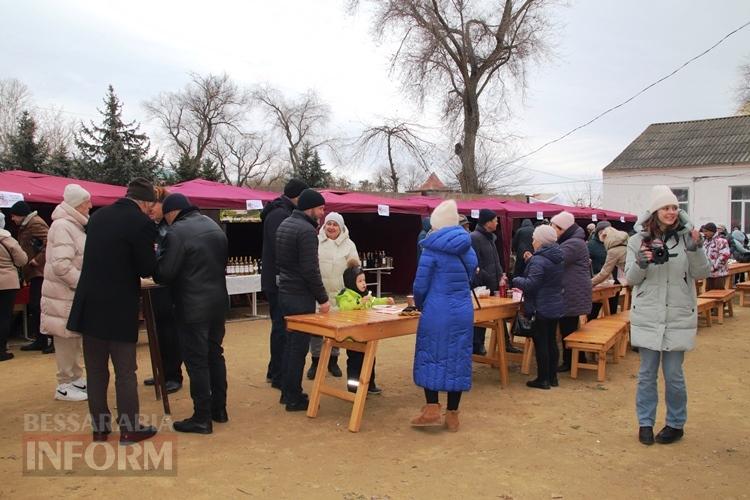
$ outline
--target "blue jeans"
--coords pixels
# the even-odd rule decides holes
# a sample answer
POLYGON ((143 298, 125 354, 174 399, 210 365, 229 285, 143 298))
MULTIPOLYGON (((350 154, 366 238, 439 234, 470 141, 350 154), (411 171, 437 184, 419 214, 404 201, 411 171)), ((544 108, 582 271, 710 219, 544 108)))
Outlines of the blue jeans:
POLYGON ((682 365, 684 357, 684 351, 655 351, 639 347, 640 365, 636 398, 636 409, 640 426, 654 426, 658 401, 657 379, 659 366, 661 361, 665 384, 665 398, 667 407, 666 420, 666 425, 678 429, 683 429, 687 416, 687 394, 685 380, 682 365))

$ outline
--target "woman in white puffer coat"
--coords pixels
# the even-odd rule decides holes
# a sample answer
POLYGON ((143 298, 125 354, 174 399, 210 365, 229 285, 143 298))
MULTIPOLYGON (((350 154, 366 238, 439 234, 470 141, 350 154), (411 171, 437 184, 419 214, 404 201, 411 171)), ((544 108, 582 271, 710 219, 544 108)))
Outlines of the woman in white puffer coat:
POLYGON ((82 366, 82 343, 80 334, 67 330, 66 326, 73 299, 80 275, 84 254, 84 249, 86 238, 85 227, 88 222, 91 207, 90 194, 78 184, 68 184, 64 192, 64 201, 57 206, 52 215, 52 222, 48 235, 41 303, 41 332, 55 337, 55 355, 58 368, 57 375, 58 385, 55 392, 55 399, 67 401, 83 401, 87 399, 86 386, 82 366))
MULTIPOLYGON (((359 261, 356 245, 349 237, 349 232, 341 215, 336 212, 332 212, 327 215, 319 232, 318 245, 320 271, 322 280, 331 304, 336 304, 336 296, 344 287, 343 274, 347 267, 347 262, 352 259, 359 261)), ((312 357, 312 364, 307 374, 308 379, 314 379, 322 344, 322 337, 311 336, 310 349, 312 357)), ((342 373, 338 365, 339 349, 335 347, 331 354, 328 367, 330 373, 336 377, 341 377, 342 373)))

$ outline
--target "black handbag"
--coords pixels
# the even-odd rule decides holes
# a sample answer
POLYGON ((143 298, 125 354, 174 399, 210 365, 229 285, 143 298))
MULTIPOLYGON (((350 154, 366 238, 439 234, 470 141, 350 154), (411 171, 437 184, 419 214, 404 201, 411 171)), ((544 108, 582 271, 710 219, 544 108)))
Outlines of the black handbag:
POLYGON ((512 332, 513 336, 524 337, 530 337, 534 334, 536 322, 536 315, 532 313, 531 317, 527 316, 523 311, 523 297, 521 300, 521 306, 518 311, 513 325, 512 332))

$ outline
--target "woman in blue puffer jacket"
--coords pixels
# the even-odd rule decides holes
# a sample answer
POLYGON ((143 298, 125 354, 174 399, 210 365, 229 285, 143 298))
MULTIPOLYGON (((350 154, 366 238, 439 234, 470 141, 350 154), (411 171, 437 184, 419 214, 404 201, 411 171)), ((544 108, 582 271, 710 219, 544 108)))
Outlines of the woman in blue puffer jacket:
POLYGON ((558 385, 557 374, 558 349, 556 335, 558 321, 564 315, 565 305, 563 294, 564 255, 558 243, 555 229, 547 225, 541 225, 534 230, 532 244, 535 251, 527 263, 524 276, 513 278, 513 286, 522 289, 524 296, 524 313, 529 317, 536 315, 533 337, 537 366, 537 379, 526 382, 528 387, 546 389, 558 385))
POLYGON ((470 287, 470 278, 477 270, 477 256, 472 248, 469 234, 458 224, 459 218, 455 201, 448 199, 436 207, 430 218, 432 231, 421 243, 422 251, 413 288, 416 306, 422 311, 417 332, 413 377, 416 384, 424 389, 427 404, 422 409, 422 413, 410 421, 413 426, 442 426, 438 391, 448 391, 448 405, 444 424, 447 429, 454 432, 458 430, 458 408, 462 392, 471 389, 472 374, 473 306, 470 287))

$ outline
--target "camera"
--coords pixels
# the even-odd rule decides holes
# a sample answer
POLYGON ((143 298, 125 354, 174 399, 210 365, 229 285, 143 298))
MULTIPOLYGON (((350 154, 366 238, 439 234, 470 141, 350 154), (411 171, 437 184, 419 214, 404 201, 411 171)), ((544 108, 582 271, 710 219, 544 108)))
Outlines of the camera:
POLYGON ((656 265, 664 264, 669 261, 670 256, 668 251, 662 240, 658 239, 653 239, 650 244, 649 249, 652 253, 652 257, 651 262, 656 265))

